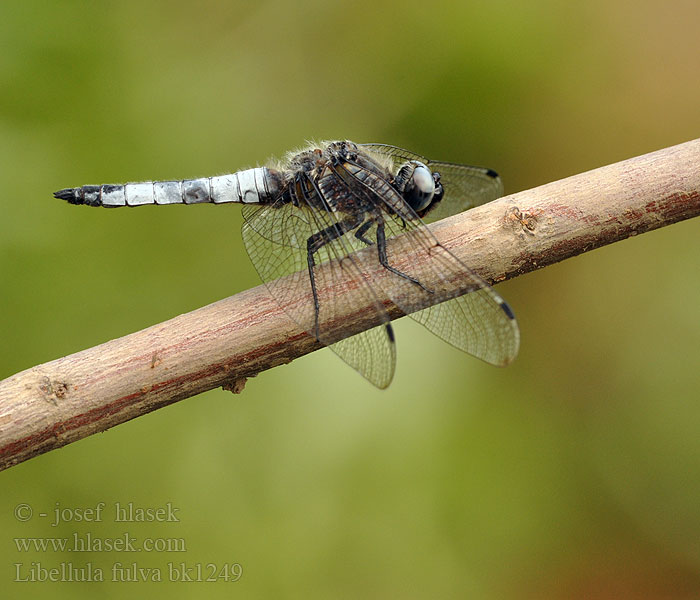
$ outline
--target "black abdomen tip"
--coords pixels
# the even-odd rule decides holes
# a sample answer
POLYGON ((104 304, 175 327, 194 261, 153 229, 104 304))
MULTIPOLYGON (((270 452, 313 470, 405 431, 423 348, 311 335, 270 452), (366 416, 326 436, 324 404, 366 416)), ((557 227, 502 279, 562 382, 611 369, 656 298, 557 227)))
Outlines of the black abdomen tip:
POLYGON ((496 178, 500 177, 499 176, 497 172, 491 169, 487 169, 486 174, 488 176, 495 179, 496 178))
POLYGON ((57 191, 53 194, 55 198, 60 199, 67 201, 72 204, 83 204, 84 201, 80 193, 80 188, 68 188, 57 191))
POLYGON ((54 193, 54 197, 65 200, 72 204, 94 206, 102 206, 101 193, 101 186, 91 185, 88 185, 77 188, 68 188, 60 190, 54 193))

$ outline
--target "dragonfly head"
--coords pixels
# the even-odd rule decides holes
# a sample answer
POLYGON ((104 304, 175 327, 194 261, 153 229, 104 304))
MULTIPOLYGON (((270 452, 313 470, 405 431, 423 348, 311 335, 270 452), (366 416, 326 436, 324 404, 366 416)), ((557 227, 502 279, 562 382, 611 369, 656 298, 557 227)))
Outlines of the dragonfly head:
POLYGON ((397 174, 395 181, 398 190, 402 195, 404 199, 419 216, 425 213, 434 202, 438 202, 443 197, 443 189, 440 183, 440 176, 438 172, 433 173, 425 164, 419 161, 411 160, 402 165, 397 174))

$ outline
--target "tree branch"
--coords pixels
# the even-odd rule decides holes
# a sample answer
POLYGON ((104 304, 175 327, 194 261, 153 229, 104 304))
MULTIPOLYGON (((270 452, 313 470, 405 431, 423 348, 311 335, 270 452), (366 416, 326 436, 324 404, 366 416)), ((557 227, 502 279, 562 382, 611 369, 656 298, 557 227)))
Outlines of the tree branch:
MULTIPOLYGON (((0 470, 182 399, 219 386, 240 393, 247 378, 320 348, 320 344, 299 329, 260 286, 165 322, 87 350, 28 369, 0 382, 0 470)), ((700 143, 699 139, 499 199, 430 226, 443 244, 487 281, 498 282, 626 238, 700 214, 700 143)), ((325 290, 347 300, 334 323, 339 339, 377 325, 368 319, 357 289, 325 290)), ((364 275, 378 280, 388 274, 375 262, 364 275)), ((393 318, 402 314, 387 298, 381 298, 393 318)), ((310 300, 298 296, 289 302, 310 300)))

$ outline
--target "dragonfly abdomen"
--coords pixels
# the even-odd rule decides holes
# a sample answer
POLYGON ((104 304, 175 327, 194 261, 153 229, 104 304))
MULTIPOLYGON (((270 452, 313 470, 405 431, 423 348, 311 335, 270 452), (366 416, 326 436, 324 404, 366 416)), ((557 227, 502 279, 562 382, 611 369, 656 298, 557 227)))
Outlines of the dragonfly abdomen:
POLYGON ((264 167, 258 167, 220 176, 174 181, 156 181, 122 184, 88 185, 80 187, 63 189, 54 193, 54 197, 65 200, 72 204, 109 207, 176 204, 223 203, 269 204, 278 196, 281 186, 281 177, 279 173, 264 167))

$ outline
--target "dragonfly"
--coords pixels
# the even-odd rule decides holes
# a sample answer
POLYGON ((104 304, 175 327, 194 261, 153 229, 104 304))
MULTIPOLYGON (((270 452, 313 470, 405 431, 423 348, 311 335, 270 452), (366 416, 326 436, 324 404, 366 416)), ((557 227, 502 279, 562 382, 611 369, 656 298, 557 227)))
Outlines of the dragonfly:
POLYGON ((432 160, 395 146, 375 143, 361 144, 343 140, 317 143, 290 153, 281 162, 228 174, 194 179, 117 184, 89 185, 57 191, 53 195, 72 204, 105 207, 213 203, 241 203, 244 221, 241 234, 249 257, 268 290, 290 318, 319 342, 329 348, 378 388, 386 388, 393 379, 396 362, 395 337, 388 312, 380 298, 388 297, 394 305, 446 342, 492 365, 504 366, 513 361, 519 349, 519 329, 512 309, 488 284, 437 240, 427 224, 499 198, 504 193, 500 177, 492 169, 432 160), (363 312, 375 326, 340 340, 336 315, 341 314, 346 295, 332 290, 358 290, 363 312), (386 276, 372 278, 366 274, 378 263, 386 276))

